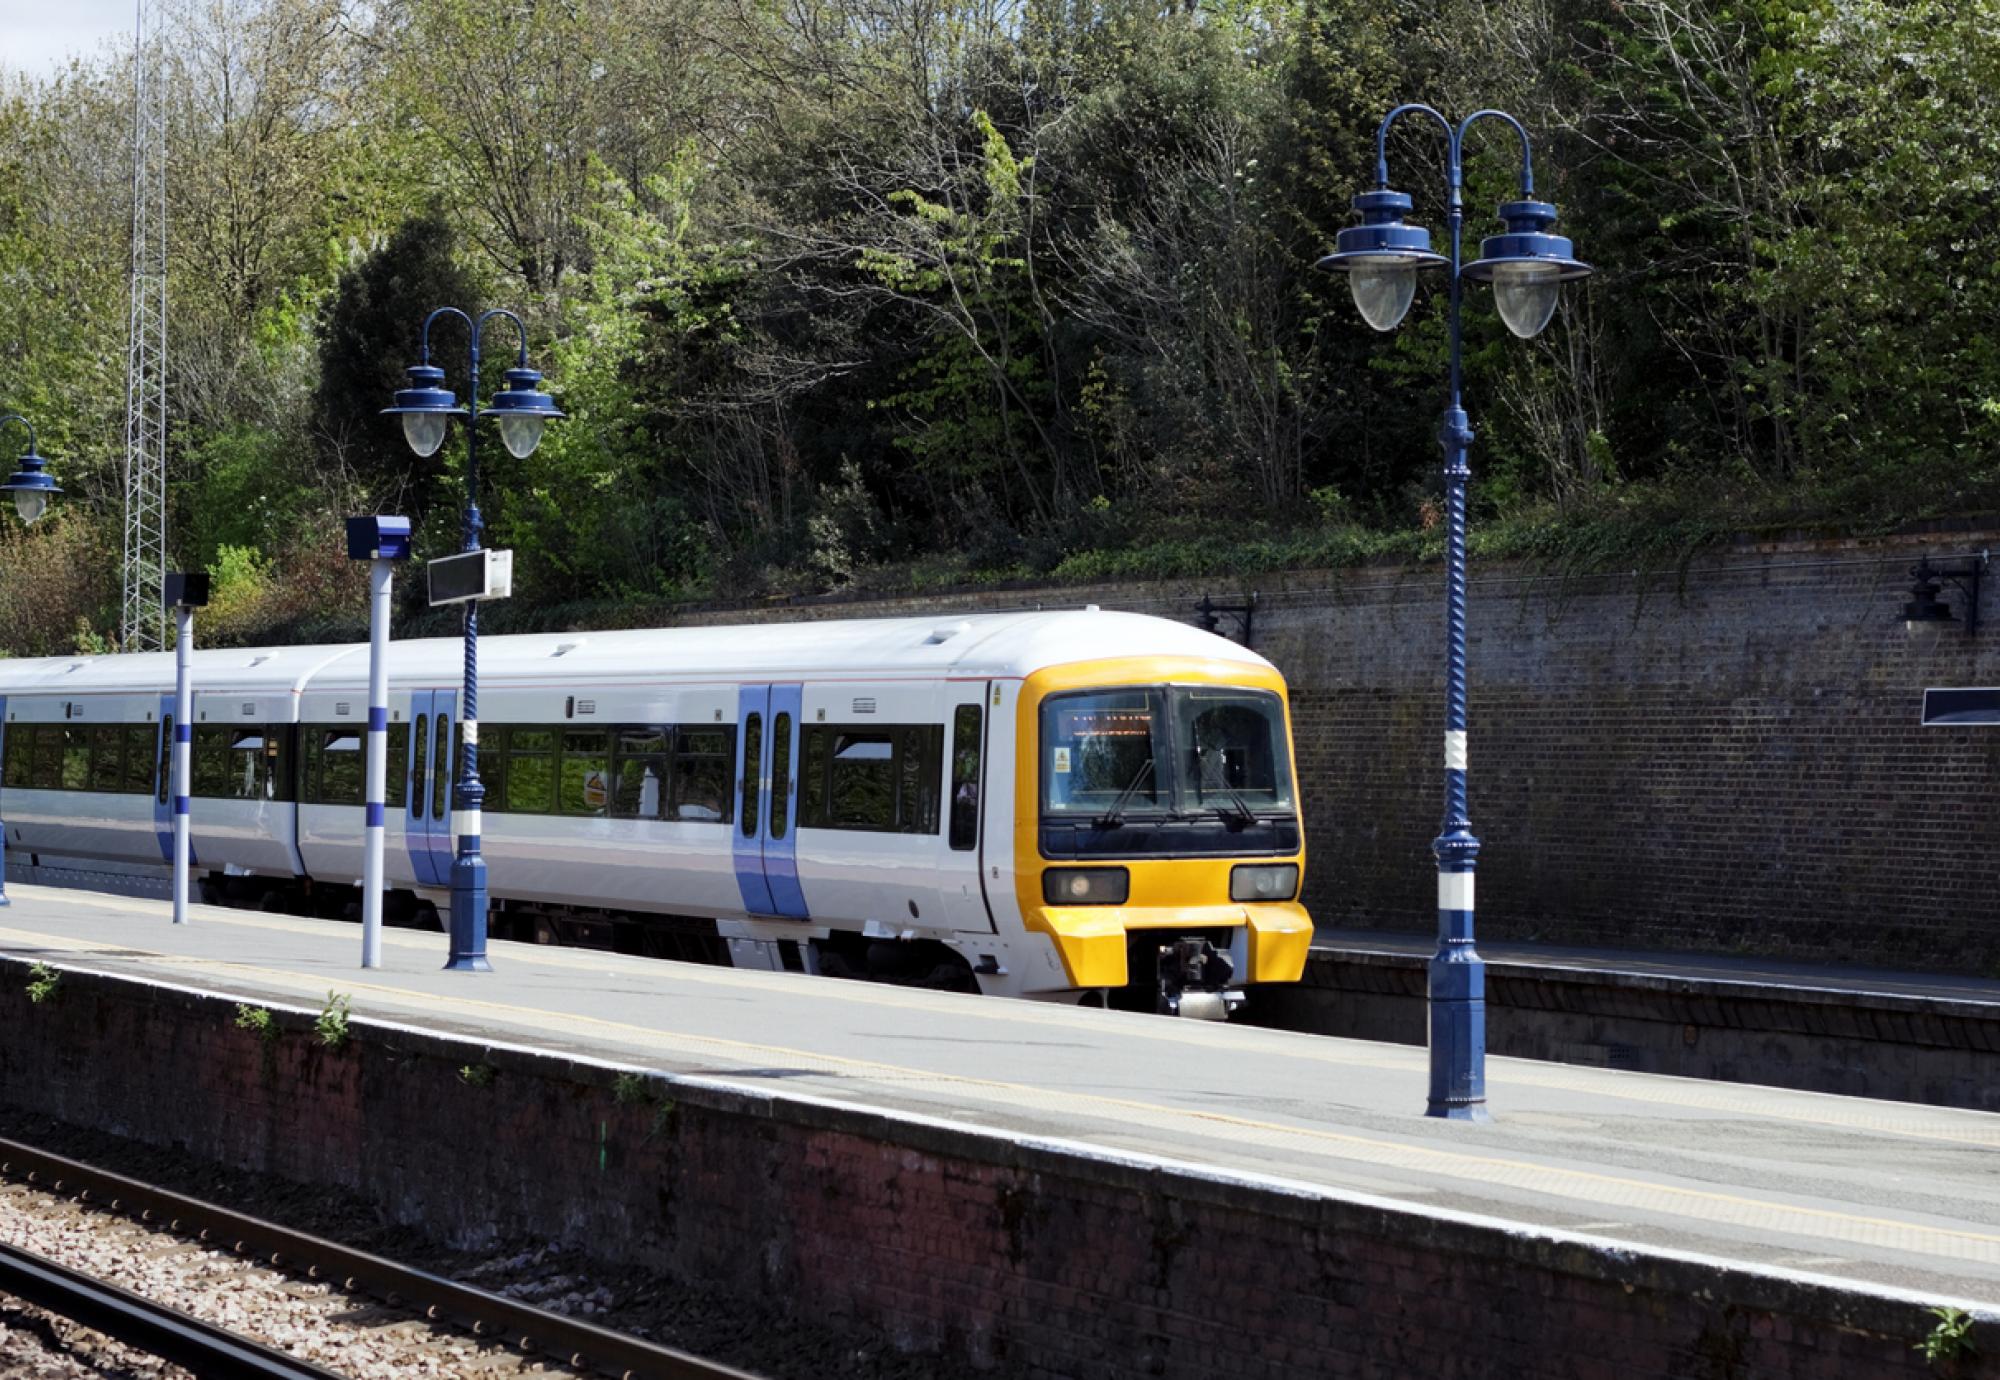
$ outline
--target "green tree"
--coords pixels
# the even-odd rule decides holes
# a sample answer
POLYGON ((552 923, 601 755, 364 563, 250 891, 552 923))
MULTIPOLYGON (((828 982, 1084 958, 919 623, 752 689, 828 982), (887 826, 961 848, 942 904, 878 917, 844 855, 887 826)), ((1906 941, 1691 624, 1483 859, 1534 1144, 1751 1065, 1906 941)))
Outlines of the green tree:
MULTIPOLYGON (((398 419, 380 415, 407 381, 405 370, 418 361, 421 328, 430 310, 448 304, 471 310, 478 302, 476 283, 453 257, 453 231, 441 215, 433 211, 404 221, 380 248, 340 277, 321 331, 318 382, 311 405, 313 436, 326 474, 351 477, 367 497, 386 511, 403 510, 420 517, 444 471, 445 452, 420 460, 404 441, 398 419)), ((437 328, 435 362, 446 368, 450 387, 462 393, 463 327, 448 321, 437 328)))

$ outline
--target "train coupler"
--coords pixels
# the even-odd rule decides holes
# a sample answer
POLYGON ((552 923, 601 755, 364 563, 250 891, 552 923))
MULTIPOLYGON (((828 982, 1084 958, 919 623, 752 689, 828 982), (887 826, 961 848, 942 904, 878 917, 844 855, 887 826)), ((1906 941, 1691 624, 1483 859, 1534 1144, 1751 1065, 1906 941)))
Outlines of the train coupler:
POLYGON ((1194 1019, 1224 1020, 1245 1001, 1245 992, 1229 987, 1235 968, 1228 954, 1217 950, 1207 939, 1189 938, 1162 945, 1158 951, 1158 1012, 1194 1019))

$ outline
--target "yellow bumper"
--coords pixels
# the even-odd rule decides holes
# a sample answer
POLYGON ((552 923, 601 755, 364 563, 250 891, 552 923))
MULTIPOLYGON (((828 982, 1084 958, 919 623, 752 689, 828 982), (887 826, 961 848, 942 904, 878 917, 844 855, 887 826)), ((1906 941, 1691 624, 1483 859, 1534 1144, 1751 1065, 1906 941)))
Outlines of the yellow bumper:
POLYGON ((1132 929, 1153 929, 1188 931, 1219 928, 1248 928, 1248 963, 1240 982, 1295 982, 1302 976, 1312 935, 1312 922, 1303 907, 1293 902, 1180 907, 1146 906, 1044 906, 1029 910, 1028 927, 1049 933, 1054 939, 1070 985, 1081 988, 1122 987, 1128 980, 1126 933, 1132 929))

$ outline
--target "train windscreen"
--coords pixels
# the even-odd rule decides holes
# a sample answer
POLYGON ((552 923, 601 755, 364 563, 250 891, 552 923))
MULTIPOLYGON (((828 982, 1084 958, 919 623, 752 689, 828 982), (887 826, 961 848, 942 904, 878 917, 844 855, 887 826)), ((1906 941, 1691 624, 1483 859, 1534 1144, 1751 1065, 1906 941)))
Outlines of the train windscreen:
POLYGON ((1222 686, 1126 687, 1052 696, 1042 706, 1041 778, 1044 816, 1051 819, 1218 816, 1228 818, 1294 811, 1284 714, 1279 696, 1269 692, 1222 686))

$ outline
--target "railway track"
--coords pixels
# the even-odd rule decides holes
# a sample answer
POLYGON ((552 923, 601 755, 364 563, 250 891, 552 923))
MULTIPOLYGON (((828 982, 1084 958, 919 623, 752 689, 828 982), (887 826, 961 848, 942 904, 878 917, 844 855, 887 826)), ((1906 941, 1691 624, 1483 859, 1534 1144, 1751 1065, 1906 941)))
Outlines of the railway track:
MULTIPOLYGON (((757 1380, 749 1373, 475 1287, 10 1140, 0 1139, 0 1175, 232 1254, 358 1294, 433 1324, 453 1325, 485 1341, 500 1341, 549 1361, 626 1380, 757 1380)), ((10 1250, 0 1261, 0 1289, 178 1363, 199 1374, 265 1380, 339 1380, 332 1373, 51 1262, 10 1250), (210 1343, 256 1349, 292 1369, 237 1369, 218 1349, 205 1365, 181 1359, 162 1347, 199 1348, 210 1343), (112 1323, 147 1334, 128 1336, 112 1323)), ((257 1359, 246 1350, 239 1364, 255 1366, 257 1359)))
POLYGON ((14 1246, 0 1243, 0 1291, 183 1367, 206 1380, 343 1380, 338 1374, 251 1339, 14 1246))

